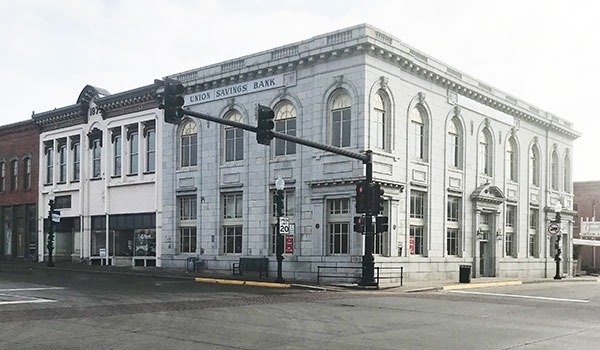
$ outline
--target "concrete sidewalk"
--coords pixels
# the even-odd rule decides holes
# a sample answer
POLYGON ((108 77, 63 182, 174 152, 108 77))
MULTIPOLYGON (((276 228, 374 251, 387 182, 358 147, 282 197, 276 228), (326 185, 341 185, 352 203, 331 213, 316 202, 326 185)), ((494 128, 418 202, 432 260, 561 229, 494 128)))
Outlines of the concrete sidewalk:
POLYGON ((44 264, 31 261, 16 260, 12 261, 0 261, 0 279, 2 271, 15 270, 20 268, 37 269, 57 269, 82 272, 112 274, 110 273, 153 276, 167 278, 189 279, 201 283, 229 284, 276 288, 305 288, 324 291, 365 290, 404 293, 412 293, 428 291, 480 288, 515 285, 530 283, 557 282, 600 282, 600 278, 591 276, 569 277, 556 281, 552 277, 543 279, 525 279, 494 277, 471 278, 470 283, 460 283, 454 280, 416 281, 404 281, 403 285, 382 285, 378 288, 365 289, 355 284, 317 284, 317 282, 286 280, 286 283, 275 283, 273 278, 259 277, 254 275, 242 276, 237 276, 211 273, 203 271, 195 272, 187 272, 183 269, 174 269, 143 267, 127 267, 101 266, 67 262, 56 262, 54 267, 48 267, 44 264))

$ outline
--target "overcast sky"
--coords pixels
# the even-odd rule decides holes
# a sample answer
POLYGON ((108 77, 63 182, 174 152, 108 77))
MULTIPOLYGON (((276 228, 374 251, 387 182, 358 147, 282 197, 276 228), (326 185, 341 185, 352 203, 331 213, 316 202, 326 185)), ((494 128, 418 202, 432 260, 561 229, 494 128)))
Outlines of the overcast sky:
POLYGON ((73 104, 85 85, 90 84, 116 93, 152 83, 154 79, 306 39, 316 35, 363 23, 371 24, 423 52, 490 85, 571 122, 583 136, 574 142, 574 181, 600 180, 600 123, 596 105, 600 92, 600 2, 591 0, 547 1, 511 0, 498 1, 438 0, 332 0, 313 1, 223 0, 8 0, 0 8, 0 73, 4 80, 0 87, 0 101, 3 108, 0 125, 29 119, 33 110, 37 113, 73 104))

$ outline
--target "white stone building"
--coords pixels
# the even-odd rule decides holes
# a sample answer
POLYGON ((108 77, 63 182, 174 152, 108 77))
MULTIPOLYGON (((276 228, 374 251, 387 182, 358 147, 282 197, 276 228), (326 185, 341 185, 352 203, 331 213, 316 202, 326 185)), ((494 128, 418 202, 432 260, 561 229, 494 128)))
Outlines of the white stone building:
MULTIPOLYGON (((574 139, 579 136, 572 124, 443 63, 370 25, 359 25, 292 44, 169 76, 185 84, 187 109, 256 126, 255 104, 259 103, 275 109, 277 131, 358 152, 373 150, 374 180, 382 185, 387 199, 384 214, 390 217, 389 231, 376 238, 376 266, 383 268, 380 274, 397 276, 402 266, 405 278, 413 280, 457 278, 460 265, 471 265, 473 276, 548 277, 554 275, 553 248, 545 227, 554 217, 554 205, 559 200, 563 207, 563 271, 570 272, 573 213, 572 207, 571 163, 574 139)), ((180 126, 165 125, 163 135, 163 199, 162 254, 163 266, 184 266, 185 258, 198 257, 209 271, 231 272, 231 265, 241 257, 269 257, 271 273, 275 272, 273 195, 275 178, 285 179, 285 208, 293 227, 293 254, 287 254, 283 264, 284 278, 317 279, 318 266, 355 267, 359 275, 364 237, 353 231, 356 181, 364 177, 364 167, 361 161, 274 139, 270 147, 257 144, 255 134, 204 120, 187 117, 180 126)))

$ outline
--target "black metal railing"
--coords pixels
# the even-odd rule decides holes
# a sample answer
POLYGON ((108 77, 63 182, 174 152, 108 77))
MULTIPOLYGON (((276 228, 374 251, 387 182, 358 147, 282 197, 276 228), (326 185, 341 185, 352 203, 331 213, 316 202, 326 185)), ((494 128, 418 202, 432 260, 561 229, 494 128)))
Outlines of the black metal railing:
MULTIPOLYGON (((323 279, 331 279, 344 280, 350 282, 358 282, 361 278, 361 267, 353 266, 318 266, 317 277, 317 283, 320 284, 323 279), (353 270, 357 272, 355 274, 349 273, 343 273, 343 270, 353 270)), ((393 279, 400 278, 400 286, 403 286, 403 267, 381 267, 375 266, 376 274, 375 278, 378 288, 381 280, 393 279), (400 270, 400 275, 388 274, 381 276, 381 270, 400 270)))

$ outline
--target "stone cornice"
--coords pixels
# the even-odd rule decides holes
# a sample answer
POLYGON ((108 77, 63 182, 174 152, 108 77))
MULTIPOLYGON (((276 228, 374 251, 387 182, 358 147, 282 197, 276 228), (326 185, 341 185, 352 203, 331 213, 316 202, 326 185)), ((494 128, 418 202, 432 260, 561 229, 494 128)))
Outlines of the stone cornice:
POLYGON ((572 139, 580 138, 581 134, 572 129, 572 124, 566 121, 503 92, 426 55, 395 38, 369 25, 364 24, 322 35, 303 41, 201 68, 175 74, 168 76, 183 82, 187 89, 187 93, 192 93, 272 75, 342 58, 352 55, 365 54, 391 63, 408 73, 447 89, 449 95, 453 93, 461 95, 521 120, 532 122, 572 139))
POLYGON ((97 107, 102 111, 102 115, 104 119, 133 112, 139 110, 144 110, 158 107, 156 91, 163 83, 159 81, 155 81, 153 84, 116 94, 101 98, 95 101, 97 107))

